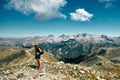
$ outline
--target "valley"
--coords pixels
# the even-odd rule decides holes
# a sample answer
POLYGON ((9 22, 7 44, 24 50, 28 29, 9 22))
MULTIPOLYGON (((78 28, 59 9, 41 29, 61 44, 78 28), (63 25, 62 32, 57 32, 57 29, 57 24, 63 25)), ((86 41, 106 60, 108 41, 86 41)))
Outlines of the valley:
POLYGON ((51 35, 52 36, 47 37, 47 42, 45 37, 40 37, 15 39, 4 39, 2 38, 0 42, 0 80, 120 80, 120 39, 119 37, 113 38, 106 36, 98 36, 87 34, 83 34, 79 35, 69 36, 64 35, 57 37, 57 38, 51 35), (45 53, 41 56, 41 60, 43 65, 40 69, 41 70, 36 69, 37 65, 37 63, 35 59, 34 58, 34 47, 32 44, 33 39, 34 41, 39 41, 39 46, 43 48, 45 53))

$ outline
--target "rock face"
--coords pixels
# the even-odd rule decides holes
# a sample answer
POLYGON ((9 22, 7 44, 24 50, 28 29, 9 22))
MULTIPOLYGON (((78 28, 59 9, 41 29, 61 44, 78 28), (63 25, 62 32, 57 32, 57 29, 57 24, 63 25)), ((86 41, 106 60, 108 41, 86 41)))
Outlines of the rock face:
POLYGON ((42 47, 47 51, 51 51, 55 56, 56 57, 60 60, 61 60, 67 63, 80 63, 81 61, 85 61, 85 60, 98 55, 104 56, 109 59, 113 61, 114 62, 118 62, 116 63, 120 62, 119 57, 120 59, 120 46, 115 45, 107 43, 103 44, 105 43, 89 43, 91 42, 82 43, 75 40, 68 40, 68 41, 56 43, 50 43, 40 44, 45 46, 42 47), (112 58, 112 55, 114 55, 114 58, 112 58), (111 55, 111 59, 110 57, 111 55), (118 56, 115 56, 116 55, 118 56))

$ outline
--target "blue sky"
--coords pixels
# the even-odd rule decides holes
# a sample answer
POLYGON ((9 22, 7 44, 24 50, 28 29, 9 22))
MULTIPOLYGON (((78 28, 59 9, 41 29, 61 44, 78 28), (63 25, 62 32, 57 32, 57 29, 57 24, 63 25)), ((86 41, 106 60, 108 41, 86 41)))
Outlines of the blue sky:
POLYGON ((68 34, 66 35, 73 34, 79 34, 86 33, 100 35, 102 34, 112 36, 120 36, 120 0, 1 0, 0 5, 0 37, 19 37, 38 36, 46 36, 52 34, 57 36, 63 34, 68 34))

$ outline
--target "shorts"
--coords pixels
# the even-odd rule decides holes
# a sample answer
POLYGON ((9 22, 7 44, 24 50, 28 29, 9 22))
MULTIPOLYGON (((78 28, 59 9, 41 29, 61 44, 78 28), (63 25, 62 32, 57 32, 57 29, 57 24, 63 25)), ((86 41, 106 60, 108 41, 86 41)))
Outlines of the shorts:
POLYGON ((35 59, 40 59, 40 55, 35 55, 35 59))

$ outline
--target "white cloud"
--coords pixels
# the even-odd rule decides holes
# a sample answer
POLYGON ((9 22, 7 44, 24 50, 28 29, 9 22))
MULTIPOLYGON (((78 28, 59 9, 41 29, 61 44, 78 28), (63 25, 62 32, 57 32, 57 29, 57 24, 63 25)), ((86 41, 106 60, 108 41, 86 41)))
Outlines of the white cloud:
POLYGON ((117 1, 115 0, 98 0, 99 2, 104 3, 105 3, 105 8, 107 8, 114 7, 113 2, 117 1))
POLYGON ((107 3, 105 6, 105 8, 109 8, 113 6, 112 3, 107 3))
POLYGON ((80 21, 89 21, 93 16, 94 15, 89 13, 83 9, 79 9, 75 10, 77 12, 73 13, 70 13, 71 19, 71 20, 80 21))
POLYGON ((111 0, 99 0, 99 2, 109 2, 113 0, 111 0))
POLYGON ((33 14, 34 14, 37 19, 42 20, 47 20, 53 18, 64 18, 65 20, 66 16, 67 15, 62 14, 60 11, 61 7, 65 6, 66 2, 67 4, 66 0, 10 0, 10 1, 6 6, 11 9, 11 8, 21 12, 26 15, 33 14))

